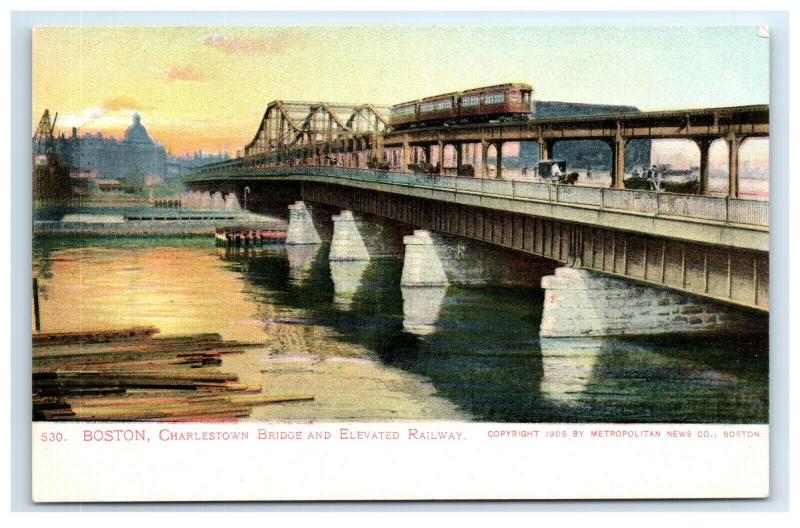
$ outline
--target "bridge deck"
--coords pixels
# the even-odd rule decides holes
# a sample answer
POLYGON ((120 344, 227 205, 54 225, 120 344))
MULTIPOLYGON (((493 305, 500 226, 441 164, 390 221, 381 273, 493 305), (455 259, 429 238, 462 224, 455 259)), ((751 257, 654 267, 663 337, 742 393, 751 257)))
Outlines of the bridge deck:
POLYGON ((769 203, 765 201, 678 194, 649 191, 584 187, 530 182, 452 177, 332 167, 278 167, 274 168, 232 168, 197 174, 186 183, 271 180, 311 181, 395 194, 548 218, 625 231, 733 248, 769 252, 769 203))

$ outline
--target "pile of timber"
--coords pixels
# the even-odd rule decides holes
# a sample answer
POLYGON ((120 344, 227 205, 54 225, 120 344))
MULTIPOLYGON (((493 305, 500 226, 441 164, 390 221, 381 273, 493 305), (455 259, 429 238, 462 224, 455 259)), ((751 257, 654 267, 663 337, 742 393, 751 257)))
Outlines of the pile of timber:
POLYGON ((48 421, 195 421, 235 419, 248 416, 255 405, 314 400, 310 395, 269 396, 262 394, 261 387, 239 383, 238 376, 218 370, 224 355, 242 353, 245 348, 257 345, 223 340, 219 334, 197 334, 181 336, 156 337, 157 328, 146 327, 121 330, 42 334, 33 335, 33 419, 48 421))
POLYGON ((262 229, 256 229, 241 227, 222 227, 215 230, 215 237, 217 242, 229 246, 250 246, 285 241, 287 234, 286 230, 262 229))

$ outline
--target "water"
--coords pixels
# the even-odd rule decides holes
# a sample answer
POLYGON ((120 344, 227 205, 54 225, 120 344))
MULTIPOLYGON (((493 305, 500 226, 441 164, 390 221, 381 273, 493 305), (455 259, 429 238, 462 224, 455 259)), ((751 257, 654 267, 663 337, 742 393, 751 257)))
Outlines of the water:
POLYGON ((82 205, 58 206, 42 206, 33 208, 33 220, 38 221, 60 221, 66 215, 97 216, 112 216, 121 217, 133 216, 138 217, 161 216, 167 215, 172 216, 190 216, 205 213, 224 214, 225 211, 212 209, 196 210, 190 210, 179 208, 159 208, 146 204, 134 204, 123 206, 97 204, 92 206, 82 205))
POLYGON ((224 338, 260 343, 242 355, 225 356, 221 369, 238 374, 243 383, 262 385, 265 394, 313 393, 314 402, 255 407, 251 419, 382 420, 468 420, 522 422, 674 422, 767 423, 767 338, 733 339, 538 339, 543 296, 540 289, 450 287, 445 291, 400 291, 401 260, 376 260, 364 265, 334 268, 327 262, 327 247, 272 246, 251 252, 228 252, 206 239, 109 239, 91 240, 39 239, 34 241, 34 273, 40 278, 42 331, 68 331, 154 325, 164 334, 219 332, 224 338))

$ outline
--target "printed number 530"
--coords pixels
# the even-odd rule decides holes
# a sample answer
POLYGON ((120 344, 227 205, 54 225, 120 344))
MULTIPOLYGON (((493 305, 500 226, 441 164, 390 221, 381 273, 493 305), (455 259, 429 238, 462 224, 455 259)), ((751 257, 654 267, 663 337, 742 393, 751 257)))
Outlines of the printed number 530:
POLYGON ((43 432, 41 435, 41 442, 60 442, 64 441, 63 433, 58 432, 43 432))

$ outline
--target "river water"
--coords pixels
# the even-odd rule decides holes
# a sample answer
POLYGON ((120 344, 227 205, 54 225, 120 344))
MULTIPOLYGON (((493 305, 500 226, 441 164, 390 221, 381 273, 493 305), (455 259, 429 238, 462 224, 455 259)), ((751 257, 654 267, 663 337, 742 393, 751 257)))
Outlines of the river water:
POLYGON ((314 402, 254 407, 251 420, 466 420, 512 422, 671 422, 766 423, 768 410, 768 338, 740 339, 538 339, 543 293, 537 288, 452 287, 440 292, 406 292, 406 307, 400 286, 401 260, 375 260, 366 265, 330 268, 325 245, 311 249, 276 245, 245 253, 218 248, 210 237, 149 239, 103 238, 81 240, 41 238, 33 242, 33 272, 39 277, 42 330, 47 332, 121 328, 144 324, 159 327, 162 335, 215 332, 226 338, 260 344, 244 354, 225 356, 221 370, 237 373, 243 383, 261 385, 266 394, 313 394, 314 402))

